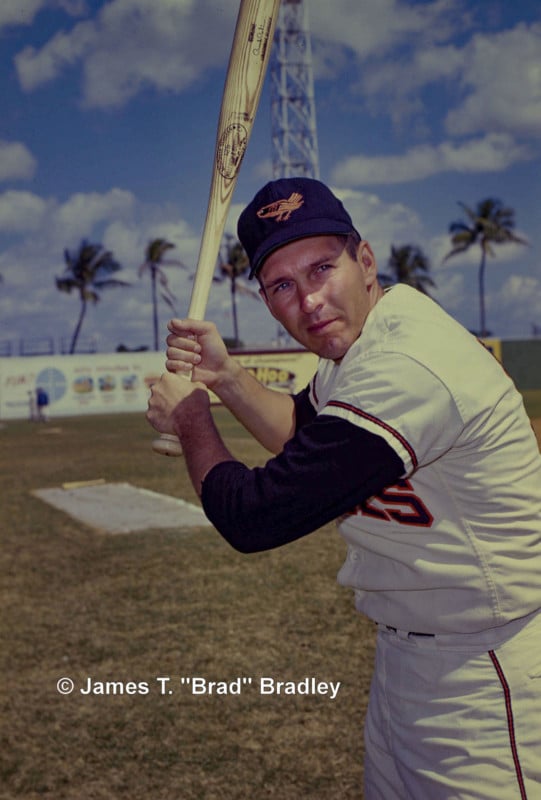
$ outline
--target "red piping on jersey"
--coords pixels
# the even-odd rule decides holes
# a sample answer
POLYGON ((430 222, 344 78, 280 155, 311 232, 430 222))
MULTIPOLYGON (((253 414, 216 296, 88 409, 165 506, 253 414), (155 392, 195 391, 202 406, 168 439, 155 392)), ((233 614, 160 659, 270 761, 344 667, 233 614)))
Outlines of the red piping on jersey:
POLYGON ((509 738, 518 783, 520 791, 520 796, 521 800, 527 800, 526 790, 517 747, 514 724, 511 699, 511 692, 500 663, 494 651, 490 650, 489 654, 494 666, 503 689, 506 708, 509 738))
POLYGON ((402 444, 409 454, 414 468, 417 468, 418 462, 414 449, 402 435, 396 430, 379 419, 347 403, 336 400, 332 400, 327 403, 327 405, 344 409, 353 413, 378 425, 393 435, 402 444))

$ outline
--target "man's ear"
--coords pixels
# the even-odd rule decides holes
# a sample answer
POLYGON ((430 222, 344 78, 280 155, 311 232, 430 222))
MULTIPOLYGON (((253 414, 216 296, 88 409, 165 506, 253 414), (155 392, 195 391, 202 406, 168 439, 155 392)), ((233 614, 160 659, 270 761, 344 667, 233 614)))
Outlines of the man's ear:
POLYGON ((371 247, 367 241, 362 240, 360 244, 357 257, 359 263, 363 269, 368 287, 377 281, 377 262, 371 247))
POLYGON ((371 247, 368 241, 362 240, 359 246, 358 257, 363 265, 366 267, 370 267, 375 266, 375 257, 371 247))
POLYGON ((362 240, 360 243, 357 257, 360 264, 369 272, 373 271, 377 272, 377 266, 374 254, 370 245, 366 240, 362 240))

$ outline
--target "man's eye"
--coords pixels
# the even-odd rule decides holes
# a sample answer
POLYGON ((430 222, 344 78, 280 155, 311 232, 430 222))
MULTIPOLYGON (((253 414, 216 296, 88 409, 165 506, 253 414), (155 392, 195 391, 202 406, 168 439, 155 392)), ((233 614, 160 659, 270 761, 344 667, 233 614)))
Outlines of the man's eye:
POLYGON ((275 294, 285 290, 285 289, 289 288, 290 284, 289 282, 282 282, 274 287, 273 292, 273 294, 275 294))

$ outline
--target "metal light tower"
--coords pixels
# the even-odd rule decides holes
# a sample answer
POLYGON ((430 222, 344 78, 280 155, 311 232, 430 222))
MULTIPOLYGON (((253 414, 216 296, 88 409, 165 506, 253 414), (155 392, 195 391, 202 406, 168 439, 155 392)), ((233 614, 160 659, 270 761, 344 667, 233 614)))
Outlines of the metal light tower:
POLYGON ((271 115, 273 158, 273 179, 296 176, 319 178, 319 167, 311 47, 307 10, 302 0, 282 0, 271 55, 271 115))

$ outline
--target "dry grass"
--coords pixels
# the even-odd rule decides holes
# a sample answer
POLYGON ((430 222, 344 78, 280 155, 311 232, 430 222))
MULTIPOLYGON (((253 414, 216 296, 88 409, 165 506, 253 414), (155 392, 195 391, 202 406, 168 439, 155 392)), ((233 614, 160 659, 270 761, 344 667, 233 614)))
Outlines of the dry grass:
MULTIPOLYGON (((343 545, 330 526, 284 549, 253 556, 236 555, 212 530, 158 531, 112 536, 87 528, 30 496, 33 489, 93 478, 121 481, 194 500, 182 459, 165 459, 150 453, 150 430, 140 415, 61 420, 42 427, 23 422, 6 425, 0 432, 3 515, 2 548, 2 670, 0 774, 0 798, 92 800, 235 800, 275 798, 282 800, 360 800, 362 796, 362 724, 372 666, 374 631, 372 624, 352 611, 352 596, 333 580, 343 558, 343 545), (263 674, 297 682, 307 676, 343 683, 336 701, 320 697, 262 696, 256 682, 263 674), (182 676, 224 681, 251 676, 255 682, 240 695, 195 696, 179 682, 182 676), (149 694, 86 696, 79 692, 89 676, 94 680, 148 683, 149 694), (55 683, 65 675, 74 680, 77 689, 68 697, 58 694, 55 683), (160 694, 158 676, 170 676, 174 694, 160 694)), ((253 465, 266 456, 223 411, 218 411, 218 423, 236 454, 253 465)))
MULTIPOLYGON (((331 526, 283 550, 252 556, 237 555, 212 530, 159 531, 113 536, 87 528, 29 495, 32 489, 99 477, 122 481, 194 500, 182 459, 164 459, 149 452, 151 433, 140 416, 72 418, 41 427, 22 422, 9 424, 2 431, 3 529, 2 540, 2 666, 0 798, 172 800, 254 798, 359 798, 361 794, 361 732, 373 652, 373 625, 352 612, 351 594, 337 586, 334 579, 344 548, 331 526), (343 683, 337 699, 259 695, 257 680, 262 674, 296 682, 307 676, 343 683), (255 682, 239 696, 194 696, 180 684, 180 676, 202 676, 221 682, 251 676, 255 682), (96 681, 146 682, 148 695, 83 696, 79 691, 89 675, 96 681), (73 679, 77 689, 69 697, 58 694, 55 682, 65 675, 73 679), (174 695, 161 695, 158 676, 170 676, 174 695)), ((237 455, 255 464, 265 455, 221 412, 219 421, 237 455)))

